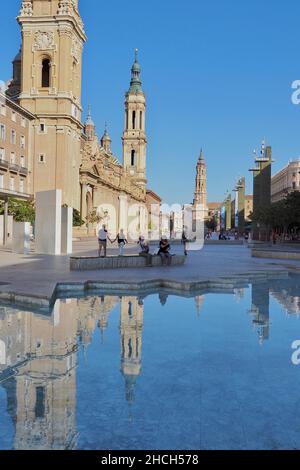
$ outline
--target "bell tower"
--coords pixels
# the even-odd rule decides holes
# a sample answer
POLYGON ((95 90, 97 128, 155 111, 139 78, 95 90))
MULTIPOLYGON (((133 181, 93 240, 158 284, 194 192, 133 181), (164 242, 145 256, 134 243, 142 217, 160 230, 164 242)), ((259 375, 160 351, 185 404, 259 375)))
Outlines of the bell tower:
POLYGON ((202 149, 201 150, 200 155, 197 163, 196 174, 195 190, 194 199, 194 206, 198 205, 202 205, 205 210, 207 206, 207 201, 206 178, 206 165, 204 155, 202 149))
POLYGON ((32 168, 34 187, 34 193, 42 190, 63 189, 63 203, 78 209, 80 197, 79 191, 80 143, 82 127, 81 120, 82 109, 81 104, 82 52, 86 37, 80 15, 78 11, 78 0, 23 0, 18 20, 21 30, 22 37, 21 58, 21 85, 18 100, 23 107, 36 115, 32 150, 33 160, 32 168))
POLYGON ((125 128, 122 139, 123 143, 123 161, 124 167, 128 175, 140 186, 145 189, 147 181, 146 176, 146 154, 147 140, 145 132, 145 123, 146 99, 142 89, 142 84, 140 76, 141 70, 138 60, 138 51, 136 48, 135 53, 135 61, 131 69, 132 76, 129 90, 125 96, 125 128))

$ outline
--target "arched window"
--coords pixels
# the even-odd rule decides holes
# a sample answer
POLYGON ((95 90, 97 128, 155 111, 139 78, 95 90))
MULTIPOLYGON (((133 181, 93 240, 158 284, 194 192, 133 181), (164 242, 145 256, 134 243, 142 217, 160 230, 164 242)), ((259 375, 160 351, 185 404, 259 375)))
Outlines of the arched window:
POLYGON ((42 62, 42 87, 45 88, 49 88, 50 86, 50 70, 51 66, 50 61, 49 59, 44 59, 42 62))
POLYGON ((135 166, 135 150, 132 150, 131 153, 131 166, 135 166))
POLYGON ((132 125, 133 129, 136 129, 136 111, 133 111, 132 116, 132 125))

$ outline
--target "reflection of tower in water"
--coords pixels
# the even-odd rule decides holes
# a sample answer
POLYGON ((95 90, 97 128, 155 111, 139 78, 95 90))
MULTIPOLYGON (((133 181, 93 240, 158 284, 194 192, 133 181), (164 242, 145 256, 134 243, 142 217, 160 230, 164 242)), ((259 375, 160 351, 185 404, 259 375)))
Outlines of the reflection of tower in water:
POLYGON ((107 316, 117 303, 117 297, 106 297, 104 302, 97 298, 75 300, 57 301, 51 317, 40 315, 30 312, 21 312, 9 308, 0 310, 0 384, 6 390, 7 396, 8 410, 14 426, 14 437, 13 448, 17 450, 27 449, 38 450, 47 449, 60 450, 76 448, 77 437, 76 426, 76 374, 78 343, 78 335, 82 340, 84 347, 88 346, 98 322, 104 325, 104 314, 107 322, 107 316))
POLYGON ((254 283, 252 286, 252 304, 251 313, 253 316, 253 324, 257 327, 259 336, 259 340, 261 344, 265 341, 269 339, 270 320, 269 317, 269 304, 270 300, 269 291, 269 285, 265 282, 261 282, 258 284, 254 283))
POLYGON ((134 394, 137 378, 141 372, 142 344, 143 314, 144 307, 142 301, 135 297, 122 297, 120 304, 120 326, 121 348, 122 353, 121 358, 121 371, 125 379, 126 395, 126 399, 130 404, 134 402, 135 397, 134 394))
POLYGON ((77 362, 76 353, 77 318, 70 303, 57 302, 52 317, 47 317, 28 312, 17 312, 8 310, 6 315, 0 321, 1 340, 6 341, 6 366, 2 365, 0 369, 0 382, 3 377, 2 387, 7 391, 8 410, 15 428, 13 448, 17 450, 28 449, 73 449, 76 445, 76 366, 77 362))
POLYGON ((203 295, 199 295, 195 297, 195 301, 197 313, 197 316, 200 316, 201 310, 202 309, 205 298, 203 295))

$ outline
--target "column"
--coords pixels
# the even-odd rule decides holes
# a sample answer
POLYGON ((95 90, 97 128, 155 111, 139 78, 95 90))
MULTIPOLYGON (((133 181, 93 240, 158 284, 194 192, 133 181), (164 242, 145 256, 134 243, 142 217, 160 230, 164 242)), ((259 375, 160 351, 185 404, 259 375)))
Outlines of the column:
POLYGON ((72 241, 73 243, 73 209, 69 207, 62 207, 61 224, 61 253, 64 254, 72 254, 73 248, 72 241))
POLYGON ((62 190, 53 190, 51 191, 40 192, 36 193, 36 223, 35 227, 36 241, 36 252, 40 254, 57 255, 61 255, 61 240, 62 194, 62 190))
POLYGON ((5 246, 7 245, 8 233, 8 199, 5 199, 4 202, 4 211, 3 228, 3 245, 5 246))
POLYGON ((128 202, 127 195, 120 195, 119 198, 119 232, 122 228, 127 236, 128 226, 128 202))
POLYGON ((31 226, 29 222, 15 222, 14 220, 13 224, 13 228, 12 249, 13 253, 21 254, 25 254, 26 255, 30 253, 30 228, 31 226))

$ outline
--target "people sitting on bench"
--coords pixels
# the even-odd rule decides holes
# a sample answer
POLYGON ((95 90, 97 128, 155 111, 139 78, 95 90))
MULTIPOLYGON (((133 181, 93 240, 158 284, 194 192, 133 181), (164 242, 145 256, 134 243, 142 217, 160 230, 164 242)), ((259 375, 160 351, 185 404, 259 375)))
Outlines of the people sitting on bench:
POLYGON ((171 263, 171 256, 170 251, 171 247, 169 242, 168 241, 167 237, 164 236, 160 241, 158 255, 161 257, 163 266, 164 265, 170 265, 171 263))
POLYGON ((145 237, 141 236, 140 238, 139 236, 139 241, 138 243, 142 251, 138 254, 141 256, 145 257, 146 259, 146 266, 152 266, 152 256, 149 251, 150 251, 149 243, 145 240, 145 237))

